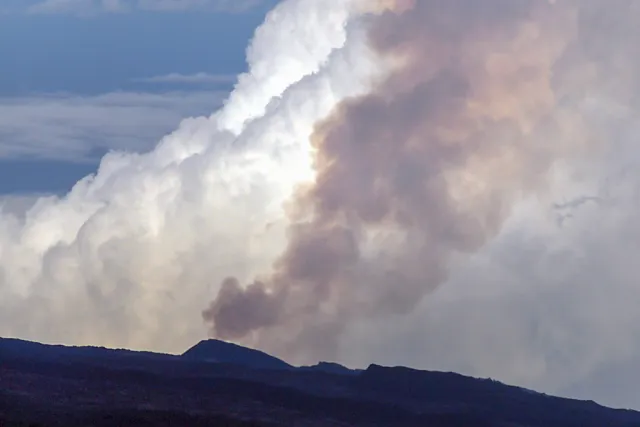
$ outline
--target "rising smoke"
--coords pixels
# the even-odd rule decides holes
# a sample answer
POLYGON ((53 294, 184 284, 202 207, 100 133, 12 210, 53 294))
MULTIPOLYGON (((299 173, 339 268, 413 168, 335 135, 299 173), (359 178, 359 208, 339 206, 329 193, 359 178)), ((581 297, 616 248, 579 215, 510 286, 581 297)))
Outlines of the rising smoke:
MULTIPOLYGON (((81 181, 64 198, 42 198, 22 216, 6 211, 0 218, 0 334, 51 341, 180 351, 204 335, 202 316, 212 335, 263 348, 295 362, 346 358, 358 349, 353 338, 370 336, 384 346, 403 335, 384 328, 400 319, 412 319, 413 339, 436 343, 442 353, 424 347, 419 353, 435 360, 458 360, 456 367, 540 386, 560 387, 587 376, 601 364, 640 354, 639 319, 631 315, 608 320, 590 314, 607 296, 603 282, 612 281, 616 292, 611 301, 628 301, 635 291, 636 264, 619 255, 639 249, 632 213, 637 207, 638 174, 634 172, 638 113, 640 5, 633 0, 285 0, 270 13, 248 50, 249 72, 242 76, 223 109, 207 118, 189 119, 148 154, 109 153, 96 174, 81 181), (526 305, 539 303, 540 283, 556 301, 563 301, 562 315, 526 305), (593 344, 567 324, 595 326, 593 344), (449 303, 441 295, 447 289, 464 289, 465 299, 449 303), (533 298, 499 300, 514 289, 533 298), (532 322, 539 324, 535 339, 528 340, 532 322), (486 300, 510 301, 521 310, 486 300), (490 337, 491 346, 471 335, 490 337), (617 256, 609 260, 603 248, 617 256)), ((377 348, 378 354, 407 359, 389 349, 377 348)), ((419 356, 407 362, 422 364, 419 356)), ((371 362, 369 354, 357 362, 371 362)))
MULTIPOLYGON (((382 58, 396 64, 391 73, 365 95, 344 100, 315 129, 311 139, 315 152, 315 183, 299 189, 292 204, 288 247, 267 275, 244 288, 233 278, 225 280, 217 298, 204 314, 217 336, 254 343, 303 360, 319 356, 335 359, 341 332, 355 319, 409 313, 426 294, 447 280, 449 264, 454 255, 476 252, 499 233, 517 201, 548 191, 551 168, 579 150, 596 150, 600 142, 579 111, 585 90, 606 90, 606 96, 616 96, 615 90, 599 86, 607 64, 587 50, 594 44, 588 22, 594 3, 523 0, 453 1, 423 0, 403 3, 402 9, 382 14, 369 28, 370 44, 382 58)), ((620 11, 628 9, 628 4, 611 4, 620 11)))

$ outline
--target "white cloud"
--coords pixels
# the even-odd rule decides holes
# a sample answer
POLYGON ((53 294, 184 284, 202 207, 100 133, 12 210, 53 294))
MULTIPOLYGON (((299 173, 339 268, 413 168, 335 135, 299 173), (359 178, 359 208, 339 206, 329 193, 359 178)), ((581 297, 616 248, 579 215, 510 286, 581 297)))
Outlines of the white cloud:
POLYGON ((246 11, 262 3, 265 0, 42 0, 27 7, 29 13, 92 15, 102 13, 113 13, 137 10, 156 11, 171 11, 202 10, 222 12, 241 12, 246 11))
POLYGON ((187 74, 171 73, 166 75, 162 75, 135 79, 135 82, 152 84, 159 83, 190 84, 230 84, 235 83, 237 79, 237 75, 211 74, 201 72, 194 74, 187 74))
POLYGON ((160 137, 176 127, 184 117, 207 115, 219 107, 225 94, 221 92, 175 92, 159 94, 120 92, 92 96, 62 95, 37 96, 16 98, 0 98, 0 158, 12 158, 26 156, 52 159, 79 160, 106 149, 124 149, 134 151, 144 151, 152 148, 160 137))

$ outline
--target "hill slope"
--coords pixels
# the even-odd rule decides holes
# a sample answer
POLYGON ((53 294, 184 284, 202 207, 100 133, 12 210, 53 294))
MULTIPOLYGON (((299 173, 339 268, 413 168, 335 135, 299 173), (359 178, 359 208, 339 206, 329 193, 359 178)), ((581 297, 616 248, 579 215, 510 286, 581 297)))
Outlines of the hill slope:
POLYGON ((206 340, 199 343, 185 352, 182 356, 189 359, 194 360, 213 362, 237 364, 258 369, 290 369, 292 366, 281 360, 266 353, 259 351, 239 346, 235 344, 217 340, 206 340))
POLYGON ((0 426, 26 425, 39 426, 136 425, 331 426, 530 427, 640 427, 640 413, 606 408, 592 402, 557 398, 487 380, 480 380, 452 373, 420 371, 400 367, 390 368, 373 365, 362 371, 347 370, 335 365, 295 368, 264 353, 217 341, 204 341, 181 356, 93 348, 50 346, 16 340, 0 340, 0 426))

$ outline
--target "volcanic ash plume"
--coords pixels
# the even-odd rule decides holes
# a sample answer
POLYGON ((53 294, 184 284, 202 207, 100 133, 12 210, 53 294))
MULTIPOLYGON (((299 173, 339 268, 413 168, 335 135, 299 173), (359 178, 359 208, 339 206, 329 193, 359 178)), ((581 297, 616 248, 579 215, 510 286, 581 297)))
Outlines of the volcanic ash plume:
POLYGON ((601 95, 616 96, 609 88, 596 86, 606 62, 587 51, 593 31, 588 22, 604 7, 612 7, 617 15, 629 8, 628 2, 589 2, 526 0, 418 0, 411 2, 386 2, 398 6, 374 19, 368 33, 369 43, 383 62, 393 64, 393 70, 367 94, 345 99, 323 120, 316 124, 311 140, 314 150, 314 183, 299 187, 289 206, 288 246, 271 268, 246 287, 233 277, 224 280, 219 294, 203 314, 215 336, 254 344, 299 361, 320 358, 335 358, 340 336, 350 321, 410 312, 426 294, 448 279, 448 266, 454 256, 477 251, 499 232, 514 205, 523 198, 546 192, 552 166, 577 151, 595 150, 599 143, 583 121, 580 109, 587 89, 602 90, 601 95))

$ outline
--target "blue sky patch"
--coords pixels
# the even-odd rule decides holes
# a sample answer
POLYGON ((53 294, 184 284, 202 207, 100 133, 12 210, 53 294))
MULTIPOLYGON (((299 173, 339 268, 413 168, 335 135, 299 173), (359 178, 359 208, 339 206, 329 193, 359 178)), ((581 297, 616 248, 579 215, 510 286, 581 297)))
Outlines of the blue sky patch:
POLYGON ((83 0, 66 0, 72 7, 34 12, 30 7, 43 2, 6 0, 0 8, 0 174, 0 194, 65 192, 76 180, 95 170, 101 154, 110 149, 147 151, 164 135, 172 130, 186 117, 208 114, 218 108, 235 81, 235 76, 246 69, 245 50, 255 29, 276 1, 254 1, 245 3, 246 9, 229 11, 230 3, 223 1, 196 2, 182 1, 180 7, 163 9, 143 0, 120 3, 128 8, 117 12, 105 9, 106 2, 83 0))

